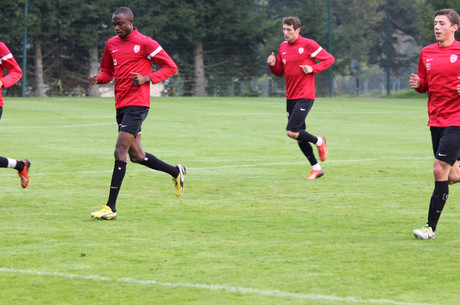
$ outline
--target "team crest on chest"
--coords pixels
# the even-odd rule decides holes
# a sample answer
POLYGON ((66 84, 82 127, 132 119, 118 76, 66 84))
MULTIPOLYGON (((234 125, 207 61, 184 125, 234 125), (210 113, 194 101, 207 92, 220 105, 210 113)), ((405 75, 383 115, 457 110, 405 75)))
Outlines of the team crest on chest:
POLYGON ((457 61, 458 57, 458 56, 454 54, 450 56, 450 59, 451 63, 455 63, 457 61))
POLYGON ((134 52, 137 53, 140 51, 140 45, 135 45, 134 48, 134 52))
POLYGON ((304 48, 299 48, 298 50, 299 54, 302 54, 304 52, 304 48))

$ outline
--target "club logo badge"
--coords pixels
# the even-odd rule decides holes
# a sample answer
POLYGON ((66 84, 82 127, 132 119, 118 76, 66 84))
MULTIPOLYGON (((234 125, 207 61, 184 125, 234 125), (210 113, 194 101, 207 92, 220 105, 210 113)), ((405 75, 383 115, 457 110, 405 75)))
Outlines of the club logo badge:
POLYGON ((426 68, 428 71, 431 70, 431 63, 427 63, 426 66, 426 68))
POLYGON ((458 56, 454 54, 452 55, 451 55, 450 59, 451 63, 455 63, 457 61, 458 57, 458 56))
POLYGON ((137 53, 140 51, 140 45, 135 45, 134 48, 134 52, 137 53))
POLYGON ((298 50, 299 54, 302 54, 304 52, 304 48, 299 48, 298 50))

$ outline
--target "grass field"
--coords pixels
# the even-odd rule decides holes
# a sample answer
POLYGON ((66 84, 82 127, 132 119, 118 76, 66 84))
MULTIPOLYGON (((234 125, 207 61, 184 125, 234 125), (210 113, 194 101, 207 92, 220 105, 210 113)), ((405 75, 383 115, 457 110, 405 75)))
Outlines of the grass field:
POLYGON ((129 163, 118 201, 118 219, 114 221, 97 221, 90 218, 90 213, 106 202, 113 165, 113 152, 116 136, 113 99, 69 98, 27 99, 6 98, 3 116, 0 122, 1 156, 32 159, 31 182, 24 191, 14 170, 0 168, 0 304, 194 304, 198 305, 285 304, 397 304, 460 304, 460 188, 455 185, 450 187, 450 195, 434 240, 418 241, 410 233, 425 223, 428 205, 433 186, 431 151, 425 99, 318 99, 308 118, 308 130, 328 138, 329 158, 323 165, 325 177, 311 181, 305 179, 310 169, 296 144, 285 135, 285 101, 281 98, 154 98, 148 119, 143 123, 143 149, 172 164, 184 163, 189 167, 184 195, 176 199, 170 176, 133 163, 129 163))

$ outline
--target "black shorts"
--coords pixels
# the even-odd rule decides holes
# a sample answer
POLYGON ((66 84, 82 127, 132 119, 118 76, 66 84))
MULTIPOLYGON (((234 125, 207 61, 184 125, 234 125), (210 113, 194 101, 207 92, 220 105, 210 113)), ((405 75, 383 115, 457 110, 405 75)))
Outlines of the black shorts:
POLYGON ((286 107, 287 111, 288 121, 286 129, 293 132, 297 132, 300 130, 305 130, 306 128, 305 120, 314 103, 314 99, 288 99, 286 102, 286 107))
POLYGON ((118 125, 118 130, 132 134, 136 137, 141 131, 141 125, 148 115, 149 109, 148 107, 132 106, 124 107, 116 110, 116 118, 118 125))
POLYGON ((3 107, 0 107, 0 119, 1 119, 3 111, 3 107))
POLYGON ((433 151, 435 158, 439 160, 447 163, 452 165, 459 159, 460 149, 460 127, 451 126, 453 127, 430 127, 431 134, 432 138, 432 143, 433 151))

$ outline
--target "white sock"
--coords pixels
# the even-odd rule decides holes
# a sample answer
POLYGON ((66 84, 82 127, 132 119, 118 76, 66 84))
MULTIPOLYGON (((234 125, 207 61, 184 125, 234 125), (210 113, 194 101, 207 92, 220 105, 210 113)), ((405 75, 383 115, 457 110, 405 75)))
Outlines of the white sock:
POLYGON ((322 169, 319 163, 318 163, 312 166, 313 171, 314 170, 321 170, 322 169))
POLYGON ((317 137, 318 141, 317 139, 316 145, 318 146, 322 145, 323 141, 322 137, 317 137))
POLYGON ((13 159, 7 158, 8 162, 8 164, 7 168, 15 168, 17 164, 17 160, 13 159))

